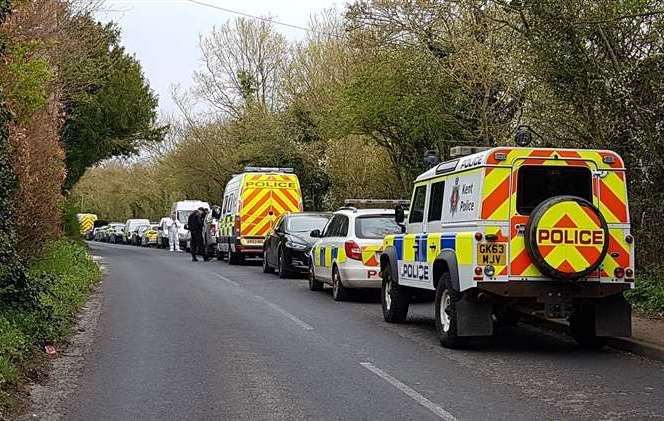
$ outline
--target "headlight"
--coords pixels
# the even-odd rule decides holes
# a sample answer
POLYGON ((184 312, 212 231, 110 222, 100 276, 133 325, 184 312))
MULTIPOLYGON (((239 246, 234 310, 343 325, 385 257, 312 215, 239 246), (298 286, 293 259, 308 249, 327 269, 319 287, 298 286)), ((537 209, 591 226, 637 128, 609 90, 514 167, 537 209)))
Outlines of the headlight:
POLYGON ((287 241, 285 246, 294 250, 303 250, 301 251, 308 249, 308 245, 299 243, 296 243, 291 241, 287 241))

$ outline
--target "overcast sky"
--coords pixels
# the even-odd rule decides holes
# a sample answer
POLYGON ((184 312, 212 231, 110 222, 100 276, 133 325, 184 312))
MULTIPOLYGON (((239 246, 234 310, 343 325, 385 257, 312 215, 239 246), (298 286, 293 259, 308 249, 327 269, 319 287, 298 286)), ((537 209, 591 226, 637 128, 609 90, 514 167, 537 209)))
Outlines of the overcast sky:
MULTIPOLYGON (((177 111, 170 94, 171 84, 180 84, 184 89, 192 85, 192 74, 200 66, 199 35, 210 32, 213 26, 222 24, 237 15, 194 4, 186 0, 107 0, 104 8, 96 14, 99 20, 106 21, 112 20, 118 23, 122 30, 122 43, 128 51, 135 54, 140 61, 152 87, 159 96, 161 114, 171 114, 177 111)), ((269 16, 277 20, 299 26, 306 26, 311 15, 324 9, 335 6, 342 7, 346 0, 200 0, 203 2, 254 15, 269 16)), ((277 25, 276 29, 292 40, 302 39, 306 35, 304 31, 277 25)))

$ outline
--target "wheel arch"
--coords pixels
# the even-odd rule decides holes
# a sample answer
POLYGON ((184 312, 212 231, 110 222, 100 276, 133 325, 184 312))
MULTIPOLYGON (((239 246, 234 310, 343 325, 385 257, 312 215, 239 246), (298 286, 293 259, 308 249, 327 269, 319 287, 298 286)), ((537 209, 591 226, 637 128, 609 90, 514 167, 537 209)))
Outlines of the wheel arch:
POLYGON ((443 249, 433 263, 433 285, 435 289, 437 289, 440 278, 444 272, 448 272, 450 275, 450 279, 452 284, 452 288, 456 291, 460 291, 460 285, 458 267, 455 251, 451 249, 443 249))
POLYGON ((394 280, 398 285, 399 281, 398 271, 397 256, 396 250, 393 246, 389 246, 381 253, 380 260, 380 264, 381 276, 383 271, 388 267, 390 267, 393 281, 394 280))

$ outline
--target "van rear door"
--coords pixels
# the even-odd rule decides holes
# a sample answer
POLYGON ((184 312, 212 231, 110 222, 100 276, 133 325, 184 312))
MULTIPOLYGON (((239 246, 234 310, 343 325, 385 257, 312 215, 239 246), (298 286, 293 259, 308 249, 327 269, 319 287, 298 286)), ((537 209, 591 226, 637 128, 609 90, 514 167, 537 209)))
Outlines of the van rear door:
POLYGON ((240 211, 241 237, 254 237, 258 239, 264 238, 278 218, 285 213, 294 213, 302 210, 302 200, 298 178, 293 174, 247 174, 244 179, 241 197, 240 211))

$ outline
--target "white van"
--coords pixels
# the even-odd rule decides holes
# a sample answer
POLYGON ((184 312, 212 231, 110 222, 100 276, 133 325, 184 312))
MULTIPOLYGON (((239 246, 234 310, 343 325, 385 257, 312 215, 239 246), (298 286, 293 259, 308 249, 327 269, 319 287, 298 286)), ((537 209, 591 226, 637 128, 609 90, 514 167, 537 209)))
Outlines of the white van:
POLYGON ((190 232, 184 228, 184 225, 188 223, 188 218, 193 212, 199 208, 203 208, 210 212, 210 205, 206 202, 195 200, 186 200, 182 201, 174 202, 171 209, 171 215, 176 217, 181 224, 178 234, 179 243, 182 249, 186 248, 190 239, 190 232))
POLYGON ((135 228, 141 225, 149 225, 150 221, 147 219, 128 219, 125 224, 123 236, 123 240, 124 244, 130 244, 131 234, 135 228))

